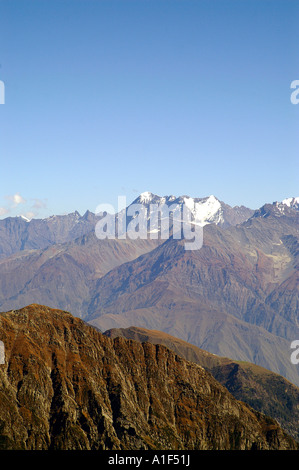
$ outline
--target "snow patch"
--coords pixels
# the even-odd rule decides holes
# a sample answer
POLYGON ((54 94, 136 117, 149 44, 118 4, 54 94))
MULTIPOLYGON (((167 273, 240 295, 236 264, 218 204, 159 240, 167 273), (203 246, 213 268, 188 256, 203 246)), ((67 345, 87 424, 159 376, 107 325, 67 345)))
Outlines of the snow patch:
POLYGON ((289 197, 291 198, 287 198, 282 201, 282 204, 287 205, 289 207, 293 207, 299 204, 299 197, 289 197))
POLYGON ((222 204, 214 195, 198 200, 188 196, 182 196, 178 197, 174 196, 161 197, 153 195, 153 193, 147 191, 140 194, 139 199, 139 203, 148 204, 154 203, 161 207, 166 203, 169 207, 172 203, 176 203, 178 207, 175 213, 180 212, 183 205, 190 211, 193 217, 193 224, 203 226, 212 223, 218 224, 224 222, 222 204))
POLYGON ((19 215, 21 216, 17 216, 19 217, 26 221, 26 222, 30 222, 31 219, 30 219, 23 215, 19 215))
POLYGON ((196 222, 200 222, 203 226, 209 223, 219 223, 223 220, 222 213, 222 209, 220 201, 212 195, 205 200, 195 203, 195 212, 194 214, 196 222))
POLYGON ((143 203, 148 203, 152 200, 153 196, 153 194, 151 192, 147 191, 140 194, 140 202, 143 203))

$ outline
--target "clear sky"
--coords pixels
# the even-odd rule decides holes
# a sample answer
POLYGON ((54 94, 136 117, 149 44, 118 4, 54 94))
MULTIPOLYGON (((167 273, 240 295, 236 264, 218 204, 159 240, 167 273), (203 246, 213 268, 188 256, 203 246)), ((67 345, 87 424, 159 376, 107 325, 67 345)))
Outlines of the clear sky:
POLYGON ((125 195, 130 203, 140 192, 149 191, 159 195, 186 195, 204 197, 212 194, 231 205, 245 205, 255 209, 265 203, 299 195, 299 106, 291 103, 291 81, 299 79, 299 2, 294 0, 10 0, 0 0, 0 79, 5 85, 5 104, 0 106, 0 160, 1 166, 0 217, 19 214, 41 217, 78 211, 82 214, 88 209, 94 211, 101 202, 116 205, 117 195, 125 195))

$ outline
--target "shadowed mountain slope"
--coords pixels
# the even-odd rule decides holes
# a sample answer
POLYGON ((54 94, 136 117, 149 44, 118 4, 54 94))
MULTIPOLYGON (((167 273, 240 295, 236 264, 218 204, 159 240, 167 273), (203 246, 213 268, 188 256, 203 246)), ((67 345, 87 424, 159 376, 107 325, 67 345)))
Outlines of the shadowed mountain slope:
POLYGON ((32 303, 44 304, 54 308, 59 308, 72 311, 77 316, 84 315, 92 294, 95 281, 113 268, 137 257, 146 252, 150 251, 159 244, 159 241, 151 240, 98 240, 93 232, 70 242, 50 246, 42 250, 26 250, 13 255, 0 261, 0 310, 8 310, 14 308, 19 308, 32 303))

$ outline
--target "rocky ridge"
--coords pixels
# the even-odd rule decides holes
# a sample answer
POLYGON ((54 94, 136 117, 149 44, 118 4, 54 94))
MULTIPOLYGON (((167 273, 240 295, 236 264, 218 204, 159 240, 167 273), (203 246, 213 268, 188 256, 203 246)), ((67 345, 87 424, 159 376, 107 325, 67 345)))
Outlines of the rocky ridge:
POLYGON ((121 328, 117 328, 105 331, 104 334, 113 338, 120 336, 128 339, 132 339, 141 342, 149 342, 155 344, 162 344, 172 350, 185 359, 199 364, 212 374, 215 379, 228 389, 231 394, 236 398, 246 403, 256 410, 277 420, 282 428, 295 439, 299 442, 299 431, 298 427, 299 417, 299 388, 281 376, 259 366, 248 362, 236 361, 226 357, 221 357, 210 353, 180 339, 159 331, 151 330, 135 327, 125 329, 121 328))
POLYGON ((298 444, 283 431, 275 421, 259 413, 237 400, 206 371, 199 365, 185 360, 164 346, 138 342, 121 338, 112 339, 105 336, 69 313, 38 305, 31 305, 20 310, 0 314, 0 340, 5 344, 5 364, 0 365, 0 449, 52 450, 99 449, 242 449, 298 449, 298 444))

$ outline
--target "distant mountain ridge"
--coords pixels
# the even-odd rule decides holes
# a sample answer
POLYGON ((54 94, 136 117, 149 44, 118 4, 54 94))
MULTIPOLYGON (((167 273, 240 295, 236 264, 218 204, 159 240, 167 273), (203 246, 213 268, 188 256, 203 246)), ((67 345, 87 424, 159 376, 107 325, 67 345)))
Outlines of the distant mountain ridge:
MULTIPOLYGON (((52 245, 69 242, 87 234, 94 230, 99 218, 96 214, 87 210, 83 216, 77 211, 64 215, 55 215, 42 219, 36 219, 34 218, 30 220, 23 216, 0 218, 0 259, 4 258, 24 250, 29 250, 44 249, 52 245)), ((233 208, 221 202, 213 196, 205 198, 190 198, 186 196, 177 197, 173 196, 169 196, 161 197, 148 192, 145 192, 127 206, 129 207, 135 204, 142 204, 147 208, 150 203, 159 204, 177 204, 181 206, 184 203, 193 202, 199 205, 202 210, 198 212, 200 221, 204 224, 209 223, 219 223, 222 225, 231 225, 244 220, 252 215, 253 211, 242 206, 233 208)))
MULTIPOLYGON (((0 218, 0 260, 21 251, 43 249, 56 244, 70 242, 95 230, 99 217, 94 213, 87 210, 82 217, 78 211, 63 215, 55 215, 42 219, 28 219, 24 216, 0 218)), ((224 227, 240 224, 263 209, 254 210, 244 206, 236 206, 232 207, 212 195, 204 198, 195 198, 187 196, 159 196, 147 191, 140 194, 126 209, 136 204, 141 204, 149 209, 150 204, 164 205, 168 206, 176 205, 180 208, 185 204, 190 207, 196 222, 203 226, 212 223, 224 227)), ((285 198, 282 202, 276 202, 262 207, 277 208, 277 213, 286 210, 299 209, 299 197, 285 198)))
POLYGON ((97 219, 94 214, 88 211, 82 216, 76 211, 66 215, 53 216, 43 219, 35 219, 27 220, 23 217, 9 217, 0 220, 0 259, 4 258, 24 250, 28 250, 43 249, 53 245, 66 242, 71 241, 92 231, 96 223, 97 219))

